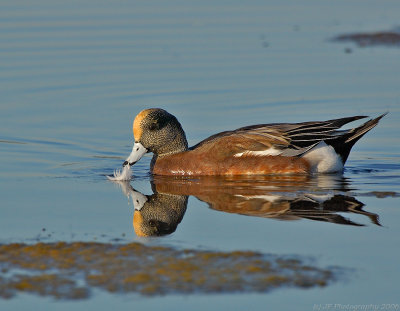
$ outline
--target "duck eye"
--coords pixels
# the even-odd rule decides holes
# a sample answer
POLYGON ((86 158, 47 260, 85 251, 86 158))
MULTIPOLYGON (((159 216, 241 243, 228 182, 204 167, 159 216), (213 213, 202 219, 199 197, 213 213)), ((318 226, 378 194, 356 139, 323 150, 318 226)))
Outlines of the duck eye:
POLYGON ((150 226, 155 226, 156 225, 156 221, 154 220, 149 220, 149 222, 148 222, 150 226))
POLYGON ((152 123, 151 125, 150 123, 149 130, 154 131, 152 130, 157 130, 159 127, 157 123, 152 123))

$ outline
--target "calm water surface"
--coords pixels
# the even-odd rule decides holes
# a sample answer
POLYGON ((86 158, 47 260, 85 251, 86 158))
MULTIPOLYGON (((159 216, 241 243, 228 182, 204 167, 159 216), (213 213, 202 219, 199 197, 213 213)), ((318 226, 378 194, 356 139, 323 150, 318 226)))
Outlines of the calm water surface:
POLYGON ((334 43, 329 40, 339 34, 358 31, 392 30, 399 25, 400 2, 394 1, 340 1, 333 3, 306 1, 299 2, 285 1, 215 2, 152 1, 146 2, 70 1, 1 1, 0 6, 0 237, 0 243, 48 241, 137 241, 152 245, 166 245, 178 248, 222 250, 253 250, 266 253, 312 257, 322 266, 341 266, 353 271, 347 278, 327 287, 307 290, 281 289, 266 294, 176 295, 147 298, 136 295, 116 295, 95 291, 89 300, 72 302, 21 294, 10 300, 0 300, 0 310, 29 310, 34 303, 44 310, 98 310, 166 307, 193 310, 228 308, 242 310, 250 306, 254 309, 311 310, 331 304, 369 305, 400 304, 398 284, 400 276, 400 143, 399 135, 400 105, 400 49, 384 47, 360 48, 350 43, 334 43), (328 176, 303 180, 199 180, 167 182, 150 178, 148 173, 150 157, 146 157, 134 167, 134 180, 123 188, 106 180, 105 176, 120 166, 129 153, 133 139, 131 129, 133 118, 141 109, 160 106, 175 115, 181 121, 191 145, 216 132, 251 124, 318 120, 362 114, 373 116, 390 111, 380 124, 357 143, 349 159, 343 176, 328 176), (160 238, 141 238, 136 236, 132 223, 133 209, 129 191, 152 195, 151 182, 167 192, 189 195, 188 203, 182 220, 173 233, 160 238))

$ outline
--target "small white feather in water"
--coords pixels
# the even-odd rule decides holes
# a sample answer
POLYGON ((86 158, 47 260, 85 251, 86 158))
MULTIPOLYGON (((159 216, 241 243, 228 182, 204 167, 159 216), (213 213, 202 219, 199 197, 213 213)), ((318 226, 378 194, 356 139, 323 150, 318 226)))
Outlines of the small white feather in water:
POLYGON ((129 165, 125 165, 123 168, 122 173, 121 170, 115 170, 113 176, 107 176, 108 179, 112 181, 127 181, 131 180, 132 174, 131 166, 129 165))

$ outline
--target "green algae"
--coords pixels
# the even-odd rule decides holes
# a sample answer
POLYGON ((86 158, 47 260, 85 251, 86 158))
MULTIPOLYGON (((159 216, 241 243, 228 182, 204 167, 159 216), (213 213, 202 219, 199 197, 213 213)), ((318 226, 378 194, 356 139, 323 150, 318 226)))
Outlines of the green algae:
POLYGON ((248 251, 223 252, 196 250, 178 250, 166 247, 151 247, 139 243, 119 244, 112 244, 88 242, 76 242, 72 243, 58 242, 59 243, 15 244, 0 245, 0 297, 7 299, 21 292, 53 297, 57 299, 84 299, 89 297, 92 289, 97 288, 112 293, 124 293, 133 292, 151 296, 151 295, 234 292, 266 292, 273 289, 287 286, 305 288, 316 286, 325 286, 335 279, 335 271, 315 267, 300 258, 262 254, 248 251))
POLYGON ((9 289, 15 289, 16 291, 33 293, 42 296, 51 296, 59 298, 72 299, 81 299, 89 297, 89 289, 85 287, 77 286, 76 282, 72 280, 66 276, 55 274, 42 274, 40 275, 16 275, 12 280, 8 282, 9 289))

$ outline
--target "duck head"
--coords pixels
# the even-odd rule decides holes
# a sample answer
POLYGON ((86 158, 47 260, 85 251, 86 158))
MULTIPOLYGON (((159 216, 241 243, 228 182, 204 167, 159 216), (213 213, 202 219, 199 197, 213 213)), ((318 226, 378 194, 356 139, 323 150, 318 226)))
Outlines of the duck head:
POLYGON ((158 156, 185 151, 188 149, 188 145, 185 134, 179 121, 173 115, 162 109, 156 108, 152 108, 141 111, 135 118, 133 124, 133 133, 135 141, 131 153, 124 163, 123 165, 134 165, 146 152, 151 152, 158 156))

